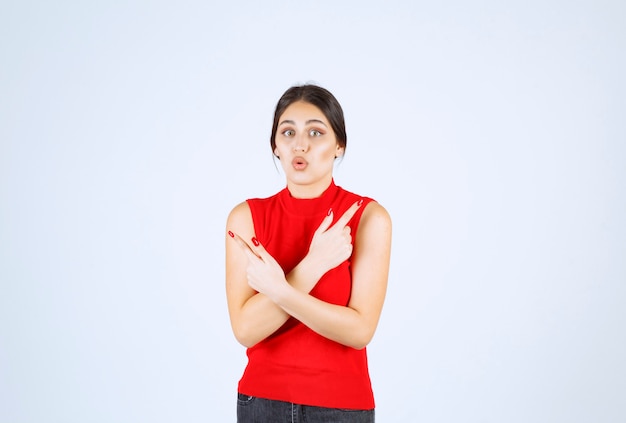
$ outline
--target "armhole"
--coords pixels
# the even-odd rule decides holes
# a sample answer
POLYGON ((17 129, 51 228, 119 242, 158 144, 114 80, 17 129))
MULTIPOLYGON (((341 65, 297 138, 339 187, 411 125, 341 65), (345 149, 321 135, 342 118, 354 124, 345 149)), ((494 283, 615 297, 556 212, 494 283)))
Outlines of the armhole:
POLYGON ((351 227, 351 231, 353 239, 352 240, 353 246, 356 239, 357 234, 360 223, 361 218, 368 204, 375 201, 373 198, 363 197, 364 203, 362 206, 355 214, 350 225, 351 227))
POLYGON ((265 239, 261 231, 262 228, 259 227, 257 223, 258 222, 262 221, 260 214, 260 210, 257 206, 257 202, 253 199, 249 199, 245 201, 247 202, 249 208, 251 216, 253 228, 253 234, 260 239, 265 239))

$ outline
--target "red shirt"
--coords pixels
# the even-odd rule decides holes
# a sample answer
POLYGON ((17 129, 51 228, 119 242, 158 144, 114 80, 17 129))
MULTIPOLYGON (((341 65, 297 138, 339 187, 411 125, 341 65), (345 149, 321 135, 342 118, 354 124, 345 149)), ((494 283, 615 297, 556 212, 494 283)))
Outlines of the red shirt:
MULTIPOLYGON (((366 349, 357 350, 323 337, 292 317, 273 334, 247 350, 248 364, 240 381, 238 389, 242 394, 312 406, 353 409, 374 409, 374 401, 368 369, 366 349)), ((354 239, 364 206, 372 199, 359 196, 336 186, 333 181, 329 187, 320 197, 312 199, 295 199, 286 188, 269 198, 247 200, 251 210, 256 236, 287 274, 305 257, 314 233, 332 206, 335 221, 356 201, 363 199, 364 203, 354 216, 349 224, 354 239)), ((325 274, 309 294, 329 303, 347 306, 350 298, 351 288, 350 258, 325 274)))

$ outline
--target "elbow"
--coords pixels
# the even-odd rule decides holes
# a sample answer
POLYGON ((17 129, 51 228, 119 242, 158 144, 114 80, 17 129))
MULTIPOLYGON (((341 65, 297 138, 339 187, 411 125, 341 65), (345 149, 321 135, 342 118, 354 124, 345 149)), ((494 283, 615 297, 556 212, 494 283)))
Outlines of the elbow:
POLYGON ((348 346, 356 350, 361 350, 365 348, 369 343, 369 341, 364 341, 360 342, 351 342, 348 346))
POLYGON ((354 349, 359 350, 363 349, 370 343, 372 339, 374 334, 374 330, 364 330, 360 331, 355 331, 354 335, 349 341, 346 345, 354 349))
POLYGON ((251 327, 246 324, 240 323, 240 324, 232 326, 233 332, 236 339, 241 345, 247 348, 250 348, 257 344, 260 340, 255 337, 251 327))
POLYGON ((356 343, 358 344, 354 344, 350 345, 350 347, 356 350, 360 350, 364 349, 367 345, 367 343, 356 343))
POLYGON ((257 342, 248 337, 243 336, 239 335, 236 334, 235 337, 239 344, 246 348, 250 348, 254 346, 257 342))
POLYGON ((250 348, 256 344, 250 339, 244 336, 235 334, 235 337, 239 344, 240 344, 246 348, 250 348))

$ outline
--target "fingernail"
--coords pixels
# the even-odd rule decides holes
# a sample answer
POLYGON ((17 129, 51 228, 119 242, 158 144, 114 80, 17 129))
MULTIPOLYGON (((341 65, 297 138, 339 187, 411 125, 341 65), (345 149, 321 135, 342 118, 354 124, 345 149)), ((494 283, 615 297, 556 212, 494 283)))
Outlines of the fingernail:
POLYGON ((327 216, 330 216, 332 212, 332 208, 333 207, 329 208, 328 213, 327 211, 327 216))
POLYGON ((234 233, 232 231, 228 231, 228 235, 233 238, 234 238, 234 233))
POLYGON ((252 244, 253 242, 254 246, 259 246, 260 244, 257 238, 255 237, 252 238, 252 244))
POLYGON ((358 206, 361 206, 362 205, 364 200, 362 199, 360 199, 358 203, 358 206))

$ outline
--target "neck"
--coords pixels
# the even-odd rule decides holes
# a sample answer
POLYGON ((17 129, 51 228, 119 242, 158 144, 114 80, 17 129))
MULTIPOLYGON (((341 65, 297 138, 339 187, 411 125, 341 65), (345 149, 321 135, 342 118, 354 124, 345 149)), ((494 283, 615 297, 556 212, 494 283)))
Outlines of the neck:
POLYGON ((287 187, 292 197, 302 199, 308 199, 320 197, 324 192, 331 184, 332 180, 332 176, 310 184, 299 184, 292 181, 287 181, 287 187))

